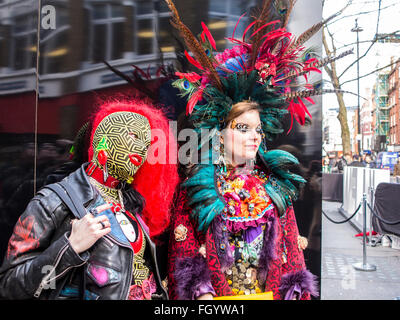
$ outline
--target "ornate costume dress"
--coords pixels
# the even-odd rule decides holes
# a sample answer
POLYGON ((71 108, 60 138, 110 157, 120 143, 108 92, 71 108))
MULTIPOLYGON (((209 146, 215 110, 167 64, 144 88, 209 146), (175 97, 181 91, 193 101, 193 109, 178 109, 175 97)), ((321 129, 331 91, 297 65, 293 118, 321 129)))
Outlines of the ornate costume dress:
MULTIPOLYGON (((295 0, 263 1, 248 17, 247 24, 243 25, 242 15, 233 30, 232 37, 226 38, 232 45, 221 51, 206 24, 202 23, 202 31, 197 38, 183 22, 172 0, 165 0, 171 11, 171 23, 185 43, 187 60, 196 68, 193 72, 177 72, 178 79, 172 83, 187 100, 186 115, 200 142, 196 151, 200 161, 191 163, 187 168, 187 176, 181 187, 176 208, 172 220, 172 230, 169 248, 169 291, 171 299, 194 299, 206 293, 222 296, 272 291, 275 299, 307 299, 316 294, 315 278, 305 267, 303 254, 298 245, 298 231, 292 205, 298 195, 298 187, 307 182, 301 176, 290 172, 291 166, 299 164, 298 160, 287 151, 267 149, 267 143, 275 140, 279 134, 285 131, 287 115, 291 115, 287 134, 292 131, 294 119, 301 125, 305 125, 307 116, 312 118, 305 103, 315 103, 310 97, 327 92, 310 81, 309 75, 337 57, 330 57, 319 61, 312 51, 305 48, 304 43, 317 32, 322 25, 334 16, 308 29, 297 38, 286 29, 295 0), (251 130, 257 155, 253 154, 248 158, 260 167, 251 172, 229 171, 225 174, 225 154, 218 142, 224 141, 222 132, 229 129, 238 130, 238 126, 232 123, 240 116, 235 112, 244 106, 253 105, 258 123, 251 130), (234 33, 241 22, 243 34, 238 37, 234 33)), ((230 147, 232 155, 248 137, 244 129, 237 144, 232 142, 230 147)))

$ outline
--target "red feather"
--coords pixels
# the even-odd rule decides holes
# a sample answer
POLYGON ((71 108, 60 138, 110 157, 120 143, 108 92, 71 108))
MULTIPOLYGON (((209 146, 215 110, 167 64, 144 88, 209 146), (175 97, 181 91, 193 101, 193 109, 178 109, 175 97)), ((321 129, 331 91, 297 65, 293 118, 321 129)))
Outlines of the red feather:
POLYGON ((199 81, 201 78, 201 76, 194 72, 189 73, 185 73, 175 72, 176 75, 180 77, 180 79, 185 78, 190 82, 193 83, 199 81))
POLYGON ((295 103, 293 103, 294 108, 293 113, 294 111, 294 116, 296 120, 300 125, 304 125, 305 123, 305 111, 302 107, 301 104, 295 103))
POLYGON ((248 25, 243 33, 242 41, 245 41, 245 38, 246 34, 248 31, 257 21, 254 21, 248 25))
POLYGON ((304 103, 301 98, 298 98, 298 101, 300 105, 303 109, 310 117, 311 119, 312 117, 304 103))
POLYGON ((241 15, 238 20, 235 26, 233 31, 232 38, 234 38, 234 35, 237 27, 240 21, 245 14, 246 16, 246 13, 245 13, 241 15))
POLYGON ((313 71, 318 73, 322 73, 320 69, 313 67, 307 67, 303 69, 309 72, 313 71))
POLYGON ((293 105, 294 103, 295 102, 291 101, 290 102, 288 109, 290 113, 291 117, 291 121, 289 129, 287 133, 288 135, 292 129, 293 125, 293 107, 294 109, 293 105))
POLYGON ((184 53, 189 62, 198 68, 202 70, 204 70, 204 69, 198 61, 191 57, 187 51, 186 52, 186 49, 184 53))
POLYGON ((215 41, 208 28, 203 21, 202 23, 201 21, 201 26, 202 24, 203 31, 207 37, 214 50, 216 50, 216 45, 215 41))
POLYGON ((315 104, 315 103, 312 98, 308 97, 303 98, 305 99, 311 103, 311 104, 315 104))
POLYGON ((191 114, 194 108, 197 103, 202 97, 203 89, 201 88, 194 92, 192 96, 190 98, 187 104, 186 109, 186 115, 187 115, 191 114))
POLYGON ((274 20, 276 21, 272 21, 266 24, 265 24, 255 31, 253 33, 250 37, 251 38, 263 29, 268 26, 272 24, 276 24, 280 22, 279 20, 274 20))
POLYGON ((205 40, 205 36, 203 31, 201 34, 201 38, 204 44, 205 40))

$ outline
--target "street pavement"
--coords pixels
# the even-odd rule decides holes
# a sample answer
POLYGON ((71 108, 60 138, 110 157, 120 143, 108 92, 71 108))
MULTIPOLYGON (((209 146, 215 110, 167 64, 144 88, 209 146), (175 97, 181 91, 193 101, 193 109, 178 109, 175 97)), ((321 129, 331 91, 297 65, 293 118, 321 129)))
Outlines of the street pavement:
MULTIPOLYGON (((366 263, 376 265, 376 271, 358 271, 353 266, 354 263, 363 262, 363 250, 362 237, 354 237, 360 232, 348 222, 341 224, 335 224, 327 219, 322 215, 322 250, 321 291, 321 300, 387 300, 400 299, 400 249, 396 249, 378 244, 375 247, 366 245, 366 263)), ((336 221, 343 221, 345 218, 338 210, 341 205, 340 202, 323 201, 322 206, 323 211, 332 219, 336 221)))

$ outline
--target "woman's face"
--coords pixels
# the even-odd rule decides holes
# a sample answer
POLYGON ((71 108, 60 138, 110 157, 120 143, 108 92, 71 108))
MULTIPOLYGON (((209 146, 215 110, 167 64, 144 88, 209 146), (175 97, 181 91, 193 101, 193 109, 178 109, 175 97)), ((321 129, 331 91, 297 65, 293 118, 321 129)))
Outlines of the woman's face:
POLYGON ((256 158, 256 155, 262 140, 262 128, 259 113, 257 110, 251 110, 242 114, 230 122, 222 134, 223 144, 224 142, 225 158, 229 164, 235 166, 244 164, 247 162, 256 158))

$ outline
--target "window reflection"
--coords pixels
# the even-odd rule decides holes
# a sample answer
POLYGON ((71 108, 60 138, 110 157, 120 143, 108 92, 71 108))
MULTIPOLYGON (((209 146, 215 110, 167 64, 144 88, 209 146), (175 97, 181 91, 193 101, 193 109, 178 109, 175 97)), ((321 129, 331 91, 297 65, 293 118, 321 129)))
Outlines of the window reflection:
POLYGON ((70 52, 69 37, 71 31, 68 7, 65 5, 61 4, 57 7, 56 14, 56 29, 50 29, 41 28, 40 33, 40 49, 39 72, 41 74, 47 74, 63 72, 68 70, 66 58, 70 52))
POLYGON ((252 0, 224 0, 220 1, 210 1, 209 21, 208 26, 216 41, 217 49, 222 51, 224 48, 234 46, 224 38, 231 37, 236 25, 235 36, 236 38, 241 37, 245 29, 245 27, 248 23, 248 17, 250 12, 256 5, 258 1, 252 0), (246 16, 240 19, 240 16, 247 12, 246 16), (238 24, 239 18, 240 22, 238 24))
POLYGON ((34 153, 35 148, 34 139, 34 115, 36 79, 37 24, 37 1, 0 1, 0 146, 0 264, 3 258, 8 241, 16 221, 25 208, 27 201, 34 196, 33 178, 34 168, 34 153))
POLYGON ((32 53, 36 53, 36 38, 37 18, 36 13, 37 12, 33 11, 28 13, 15 16, 13 19, 11 30, 11 36, 12 42, 10 47, 11 66, 16 70, 30 69, 36 65, 35 57, 32 53))
POLYGON ((91 25, 92 43, 90 43, 89 51, 91 51, 91 62, 96 63, 100 63, 104 60, 108 61, 123 58, 123 44, 124 24, 126 20, 122 4, 113 4, 109 3, 105 4, 95 4, 90 5, 91 17, 91 25))
MULTIPOLYGON (((178 64, 176 54, 182 49, 172 35, 176 32, 170 25, 170 11, 163 0, 42 0, 42 5, 53 5, 56 11, 56 29, 40 29, 39 88, 40 92, 38 109, 35 113, 37 30, 38 0, 0 1, 0 87, 0 211, 17 217, 32 196, 34 183, 38 189, 54 169, 68 159, 68 150, 76 134, 93 111, 97 98, 132 93, 132 88, 123 80, 111 72, 102 62, 108 62, 122 72, 131 75, 133 64, 148 72, 153 79, 157 77, 156 72, 162 57, 165 64, 178 64), (33 181, 34 171, 33 160, 37 160, 36 181, 33 181), (36 132, 38 139, 36 147, 33 138, 36 132), (35 114, 38 120, 35 124, 35 114)), ((262 0, 174 0, 185 23, 196 35, 201 31, 200 22, 205 21, 216 41, 218 52, 233 44, 224 38, 231 37, 235 26, 237 39, 241 37, 252 10, 262 0), (246 11, 246 16, 236 25, 239 18, 246 11)), ((12 228, 13 218, 7 221, 12 228)))

